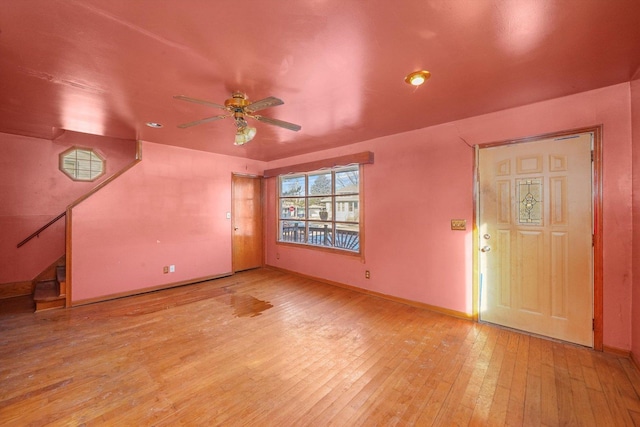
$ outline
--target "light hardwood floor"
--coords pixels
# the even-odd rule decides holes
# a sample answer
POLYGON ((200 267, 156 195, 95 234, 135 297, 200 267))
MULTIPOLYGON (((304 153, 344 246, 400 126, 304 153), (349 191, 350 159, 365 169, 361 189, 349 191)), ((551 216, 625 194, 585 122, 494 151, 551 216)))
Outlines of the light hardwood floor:
POLYGON ((226 425, 288 426, 361 425, 547 425, 624 426, 640 422, 640 375, 628 359, 430 312, 271 270, 259 269, 204 283, 70 309, 37 313, 27 312, 18 304, 0 304, 0 425, 48 425, 226 425))

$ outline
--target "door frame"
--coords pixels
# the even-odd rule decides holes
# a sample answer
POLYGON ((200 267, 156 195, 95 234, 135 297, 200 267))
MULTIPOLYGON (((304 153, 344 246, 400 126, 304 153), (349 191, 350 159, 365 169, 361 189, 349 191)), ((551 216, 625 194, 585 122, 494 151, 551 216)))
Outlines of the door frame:
POLYGON ((593 349, 599 351, 603 351, 603 220, 602 197, 602 141, 603 125, 587 127, 539 135, 517 139, 501 141, 475 145, 473 196, 473 243, 472 247, 473 277, 472 291, 473 309, 473 318, 479 322, 480 297, 479 292, 480 269, 479 264, 479 193, 479 149, 538 141, 543 139, 560 138, 582 133, 593 133, 592 172, 593 244, 593 349))

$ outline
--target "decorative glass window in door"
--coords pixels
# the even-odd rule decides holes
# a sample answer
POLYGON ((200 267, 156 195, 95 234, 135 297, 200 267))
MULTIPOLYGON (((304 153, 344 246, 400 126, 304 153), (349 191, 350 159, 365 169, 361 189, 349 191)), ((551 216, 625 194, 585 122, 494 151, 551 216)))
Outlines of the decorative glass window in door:
POLYGON ((518 216, 518 223, 528 225, 541 225, 543 218, 543 187, 542 178, 529 178, 527 179, 516 179, 516 196, 519 203, 518 216))

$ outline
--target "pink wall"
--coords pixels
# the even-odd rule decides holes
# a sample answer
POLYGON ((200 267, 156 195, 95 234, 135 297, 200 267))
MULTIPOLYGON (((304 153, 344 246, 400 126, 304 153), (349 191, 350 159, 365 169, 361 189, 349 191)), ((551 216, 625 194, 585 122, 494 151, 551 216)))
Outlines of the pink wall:
MULTIPOLYGON (((73 210, 73 297, 74 302, 231 272, 231 225, 224 215, 230 210, 231 172, 258 173, 265 169, 367 150, 375 152, 375 164, 364 167, 366 251, 363 259, 275 244, 275 179, 267 179, 266 264, 464 313, 472 312, 472 244, 470 232, 450 231, 450 219, 464 218, 471 226, 473 203, 472 182, 473 152, 471 145, 604 124, 604 345, 631 350, 640 317, 632 314, 632 244, 638 244, 638 231, 632 237, 632 121, 630 105, 638 106, 637 82, 615 86, 396 135, 384 137, 333 150, 265 163, 144 142, 142 162, 73 210), (162 266, 176 264, 176 273, 163 275, 162 266), (371 279, 364 279, 364 270, 371 270, 371 279)), ((51 142, 0 134, 6 154, 2 170, 2 191, 13 203, 4 203, 1 214, 3 231, 12 234, 16 217, 51 217, 62 211, 71 200, 60 201, 48 194, 69 194, 59 185, 76 188, 74 183, 58 179, 57 154, 66 148, 51 142), (48 202, 31 207, 40 198, 48 202), (56 163, 48 164, 52 155, 56 163)), ((19 232, 2 252, 4 282, 20 280, 28 269, 25 264, 15 272, 11 263, 47 256, 34 252, 29 256, 11 257, 9 247, 24 237, 19 232)))
POLYGON ((131 293, 153 287, 227 273, 231 273, 231 220, 226 218, 226 213, 231 211, 231 184, 232 172, 252 174, 262 173, 264 162, 254 161, 145 142, 142 151, 142 161, 118 179, 73 209, 72 238, 72 298, 74 302, 124 293, 131 293), (175 273, 163 274, 163 266, 175 265, 175 273))
MULTIPOLYGON (((323 157, 332 157, 350 152, 370 150, 375 153, 375 164, 365 166, 363 177, 365 200, 365 249, 364 258, 353 257, 275 244, 276 228, 275 188, 276 178, 267 181, 267 264, 378 292, 463 312, 471 312, 470 279, 471 227, 465 232, 450 230, 450 219, 466 219, 470 227, 472 220, 473 200, 471 196, 474 150, 458 139, 455 128, 445 125, 377 139, 338 150, 290 159, 289 163, 300 163, 323 157), (371 271, 371 279, 365 279, 365 270, 371 271), (452 265, 451 269, 440 268, 444 265, 452 265), (451 197, 454 193, 463 197, 451 197)), ((284 165, 287 161, 269 163, 269 168, 284 165)))
POLYGON ((632 271, 633 283, 632 307, 635 309, 632 312, 632 354, 637 364, 640 365, 640 263, 639 259, 640 255, 640 80, 634 80, 631 84, 631 98, 633 141, 633 231, 633 255, 635 260, 632 271))
POLYGON ((35 239, 18 249, 15 245, 62 212, 77 198, 87 192, 108 176, 119 170, 135 158, 135 141, 101 137, 71 132, 66 132, 54 141, 0 133, 0 146, 3 154, 0 158, 0 192, 2 199, 0 206, 0 228, 2 236, 0 240, 0 284, 25 281, 30 281, 52 263, 64 254, 64 219, 59 221, 35 239), (73 146, 92 147, 106 159, 106 174, 95 182, 75 182, 58 170, 59 154, 73 146))
POLYGON ((630 84, 620 84, 615 86, 414 131, 355 144, 344 148, 270 162, 267 167, 272 168, 367 150, 375 152, 375 164, 365 167, 365 259, 276 245, 275 179, 269 179, 267 185, 267 264, 393 296, 404 298, 464 313, 471 313, 472 271, 472 244, 470 232, 450 231, 450 219, 459 218, 472 222, 473 208, 472 176, 473 166, 473 151, 462 139, 473 145, 604 124, 604 157, 604 345, 622 349, 631 348, 631 199, 631 143, 630 84), (371 270, 371 279, 364 279, 364 270, 371 270))

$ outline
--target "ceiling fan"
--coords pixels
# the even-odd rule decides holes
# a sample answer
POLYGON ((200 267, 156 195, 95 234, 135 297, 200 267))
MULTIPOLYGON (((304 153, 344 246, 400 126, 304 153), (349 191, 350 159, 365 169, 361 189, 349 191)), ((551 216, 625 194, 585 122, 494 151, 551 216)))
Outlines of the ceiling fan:
POLYGON ((280 127, 294 131, 299 131, 302 127, 296 124, 255 114, 258 111, 274 106, 283 105, 283 101, 274 97, 268 97, 255 102, 251 102, 244 93, 237 91, 233 93, 231 98, 225 100, 224 105, 180 95, 173 96, 176 99, 196 103, 224 110, 230 113, 205 118, 191 122, 178 125, 179 128, 185 128, 230 117, 234 119, 236 127, 235 145, 243 145, 252 140, 256 133, 256 128, 248 126, 246 117, 250 117, 261 122, 280 127))

